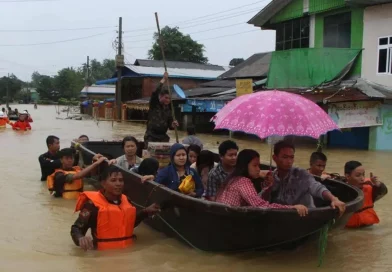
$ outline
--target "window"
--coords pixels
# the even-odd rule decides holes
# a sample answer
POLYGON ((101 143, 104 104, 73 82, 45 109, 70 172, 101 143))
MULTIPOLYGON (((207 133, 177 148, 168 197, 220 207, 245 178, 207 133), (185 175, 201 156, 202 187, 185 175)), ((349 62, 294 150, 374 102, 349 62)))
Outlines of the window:
POLYGON ((324 47, 331 48, 351 48, 351 12, 346 12, 348 13, 343 13, 324 17, 324 47))
POLYGON ((378 73, 381 74, 392 74, 392 36, 388 37, 383 37, 379 38, 378 43, 378 73))
POLYGON ((291 49, 298 48, 309 48, 309 17, 303 17, 303 18, 291 20, 277 25, 275 26, 276 32, 276 50, 278 51, 291 49))

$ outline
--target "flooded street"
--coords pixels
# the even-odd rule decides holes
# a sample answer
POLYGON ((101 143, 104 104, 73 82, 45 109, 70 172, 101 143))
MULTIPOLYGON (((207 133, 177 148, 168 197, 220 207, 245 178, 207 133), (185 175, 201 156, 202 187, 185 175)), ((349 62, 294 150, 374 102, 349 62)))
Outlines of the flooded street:
MULTIPOLYGON (((0 226, 0 271, 81 271, 86 272, 121 271, 190 271, 267 271, 272 272, 295 271, 373 271, 392 271, 392 259, 390 255, 392 248, 392 201, 389 194, 375 206, 381 221, 379 225, 361 230, 349 230, 335 231, 330 234, 323 268, 317 268, 318 253, 317 242, 311 242, 293 251, 258 252, 232 255, 203 253, 196 251, 141 224, 136 230, 138 240, 131 249, 107 252, 84 252, 73 244, 70 235, 70 228, 76 217, 74 210, 75 201, 51 198, 44 183, 39 180, 41 175, 37 156, 47 151, 45 140, 47 136, 52 134, 60 137, 61 148, 70 146, 70 141, 82 134, 88 135, 91 140, 104 140, 120 139, 126 135, 132 135, 139 139, 143 138, 145 128, 144 124, 116 123, 102 121, 97 123, 91 120, 76 121, 70 120, 59 120, 54 106, 40 106, 35 111, 32 105, 12 105, 20 110, 27 109, 33 116, 32 131, 19 133, 9 128, 0 131, 0 149, 2 160, 0 164, 1 177, 0 182, 0 198, 2 204, 0 226)), ((344 162, 355 159, 361 161, 367 170, 367 175, 371 171, 389 186, 392 186, 389 175, 391 165, 392 153, 384 152, 341 150, 326 150, 328 161, 327 171, 342 173, 344 162)), ((269 161, 269 146, 256 141, 237 140, 240 148, 253 148, 260 152, 263 160, 269 161)), ((206 148, 216 151, 219 143, 229 137, 223 136, 199 135, 206 148)), ((296 164, 301 167, 307 167, 310 154, 314 149, 299 148, 296 154, 296 164)), ((170 132, 171 140, 175 140, 174 133, 170 132)), ((59 117, 66 117, 63 112, 59 117)))

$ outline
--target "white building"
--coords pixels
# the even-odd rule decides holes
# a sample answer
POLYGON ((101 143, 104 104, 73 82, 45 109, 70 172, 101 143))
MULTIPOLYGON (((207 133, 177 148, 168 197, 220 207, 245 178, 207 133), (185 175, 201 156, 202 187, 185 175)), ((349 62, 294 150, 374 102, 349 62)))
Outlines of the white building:
POLYGON ((364 48, 362 61, 362 77, 379 84, 386 85, 384 86, 392 87, 392 3, 365 7, 364 14, 364 22, 363 45, 364 48))

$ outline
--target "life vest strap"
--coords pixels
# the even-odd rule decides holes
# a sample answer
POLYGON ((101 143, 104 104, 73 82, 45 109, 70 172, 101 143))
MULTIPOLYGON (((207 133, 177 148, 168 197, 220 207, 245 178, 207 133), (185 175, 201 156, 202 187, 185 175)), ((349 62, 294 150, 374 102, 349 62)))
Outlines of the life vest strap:
POLYGON ((97 237, 96 241, 99 242, 114 242, 127 240, 131 239, 135 239, 137 237, 134 235, 130 236, 124 237, 115 238, 99 239, 97 237))
POLYGON ((368 209, 374 208, 374 205, 369 206, 365 207, 364 207, 354 213, 359 213, 364 211, 368 209))
POLYGON ((73 190, 63 190, 63 192, 83 192, 83 187, 81 187, 81 188, 73 190))

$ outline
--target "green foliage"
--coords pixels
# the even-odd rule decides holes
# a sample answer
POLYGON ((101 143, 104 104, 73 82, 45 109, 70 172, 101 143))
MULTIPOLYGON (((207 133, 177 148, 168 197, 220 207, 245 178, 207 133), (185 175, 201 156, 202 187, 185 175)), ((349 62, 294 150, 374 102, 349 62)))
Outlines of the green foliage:
POLYGON ((58 104, 60 105, 75 106, 79 105, 81 103, 75 99, 69 99, 71 100, 64 98, 59 98, 58 100, 58 104))
POLYGON ((20 92, 24 82, 17 78, 15 75, 12 74, 8 77, 4 77, 0 78, 0 97, 2 98, 3 102, 6 102, 7 89, 8 87, 10 101, 12 101, 16 99, 18 99, 18 93, 20 92))
POLYGON ((230 61, 229 65, 232 66, 236 66, 245 61, 243 58, 234 58, 230 61))
MULTIPOLYGON (((178 27, 172 27, 167 26, 160 30, 163 41, 163 45, 166 59, 170 61, 179 61, 200 63, 204 64, 208 62, 208 58, 204 56, 204 45, 200 44, 192 39, 189 35, 185 35, 181 32, 180 32, 178 27)), ((162 60, 161 49, 159 45, 159 36, 157 32, 155 32, 153 37, 155 41, 151 48, 148 52, 149 58, 155 60, 162 60)))

